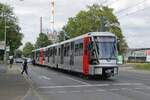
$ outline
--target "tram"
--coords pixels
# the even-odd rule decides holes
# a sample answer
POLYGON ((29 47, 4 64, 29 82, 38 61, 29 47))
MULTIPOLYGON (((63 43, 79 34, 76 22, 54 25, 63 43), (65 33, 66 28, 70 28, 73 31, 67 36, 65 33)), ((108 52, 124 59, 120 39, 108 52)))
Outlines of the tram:
POLYGON ((116 75, 118 75, 117 54, 117 38, 113 33, 107 32, 89 32, 89 33, 70 39, 62 42, 50 45, 46 47, 40 48, 32 51, 34 54, 34 58, 35 64, 48 66, 49 67, 53 67, 53 68, 65 70, 73 72, 77 72, 82 74, 86 76, 95 76, 99 75, 106 78, 112 77, 116 75))

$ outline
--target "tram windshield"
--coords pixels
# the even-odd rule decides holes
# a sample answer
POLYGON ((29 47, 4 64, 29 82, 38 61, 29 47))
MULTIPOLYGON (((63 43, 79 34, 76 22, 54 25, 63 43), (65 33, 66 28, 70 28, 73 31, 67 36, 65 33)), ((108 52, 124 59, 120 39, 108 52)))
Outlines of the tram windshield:
POLYGON ((94 37, 94 38, 96 45, 97 50, 99 59, 116 59, 117 52, 115 51, 117 50, 116 47, 116 39, 113 37, 94 37))

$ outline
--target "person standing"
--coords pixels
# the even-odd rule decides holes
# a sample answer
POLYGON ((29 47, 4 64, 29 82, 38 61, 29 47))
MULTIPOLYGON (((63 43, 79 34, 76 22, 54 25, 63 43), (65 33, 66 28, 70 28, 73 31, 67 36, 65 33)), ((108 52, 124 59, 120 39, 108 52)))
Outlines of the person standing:
POLYGON ((14 63, 13 57, 10 59, 10 68, 12 68, 12 67, 13 61, 14 63))
POLYGON ((27 59, 25 59, 23 63, 23 68, 21 73, 22 75, 25 71, 26 75, 28 75, 28 70, 27 72, 28 67, 27 63, 27 59))

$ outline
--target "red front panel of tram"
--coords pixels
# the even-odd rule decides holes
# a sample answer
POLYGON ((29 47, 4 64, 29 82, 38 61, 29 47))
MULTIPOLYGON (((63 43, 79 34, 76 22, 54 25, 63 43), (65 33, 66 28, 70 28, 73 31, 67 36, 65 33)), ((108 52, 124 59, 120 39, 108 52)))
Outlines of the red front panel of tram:
POLYGON ((89 73, 89 58, 90 60, 89 55, 89 50, 88 49, 90 41, 90 37, 85 37, 84 40, 83 47, 84 47, 83 60, 83 71, 84 75, 88 75, 89 73))
POLYGON ((44 64, 44 50, 42 48, 40 51, 40 64, 44 64))

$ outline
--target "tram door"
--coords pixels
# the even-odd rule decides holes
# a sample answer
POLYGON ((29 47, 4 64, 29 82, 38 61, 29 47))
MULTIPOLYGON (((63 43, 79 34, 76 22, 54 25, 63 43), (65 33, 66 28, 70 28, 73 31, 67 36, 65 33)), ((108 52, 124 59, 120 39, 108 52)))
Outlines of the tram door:
POLYGON ((74 42, 71 42, 71 46, 70 55, 70 65, 73 66, 74 64, 74 42))

